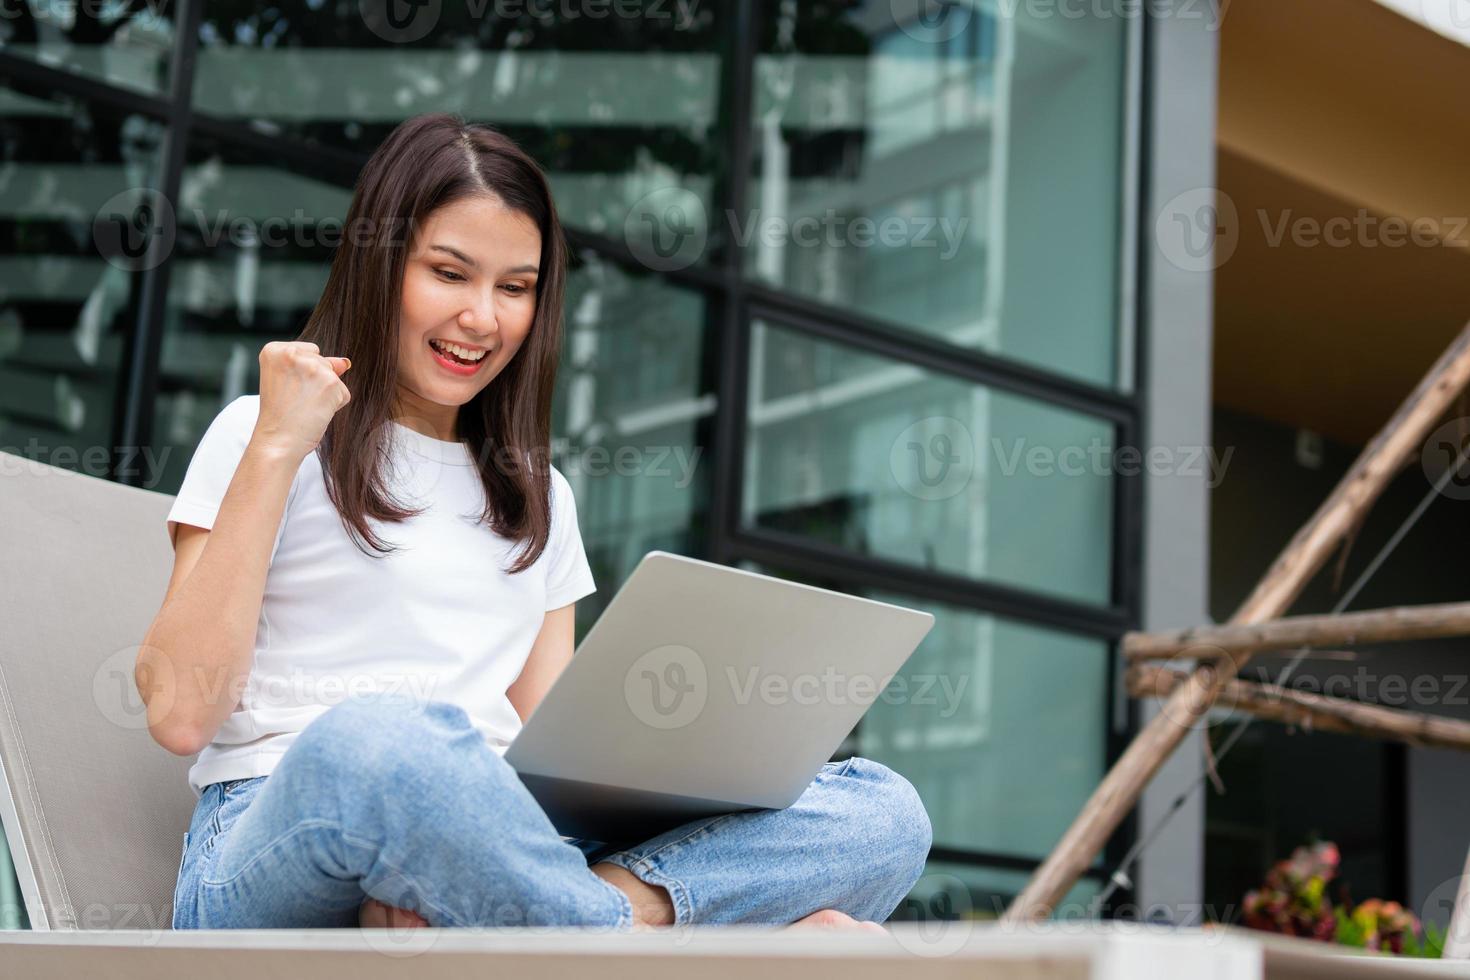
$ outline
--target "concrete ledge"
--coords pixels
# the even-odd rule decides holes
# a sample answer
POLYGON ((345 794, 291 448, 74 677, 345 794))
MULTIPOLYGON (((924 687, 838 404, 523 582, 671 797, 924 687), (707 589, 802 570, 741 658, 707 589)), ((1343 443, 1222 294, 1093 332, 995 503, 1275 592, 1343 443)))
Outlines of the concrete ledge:
POLYGON ((887 935, 723 927, 616 934, 605 931, 513 929, 89 931, 0 933, 0 975, 35 980, 71 980, 86 976, 105 976, 112 980, 156 980, 161 976, 198 976, 216 980, 375 980, 410 976, 417 980, 502 977, 536 980, 583 976, 611 980, 724 980, 728 978, 803 980, 836 975, 844 980, 983 977, 994 980, 1262 980, 1262 945, 1236 934, 1151 930, 1119 923, 1057 923, 1019 927, 963 922, 892 925, 887 935))

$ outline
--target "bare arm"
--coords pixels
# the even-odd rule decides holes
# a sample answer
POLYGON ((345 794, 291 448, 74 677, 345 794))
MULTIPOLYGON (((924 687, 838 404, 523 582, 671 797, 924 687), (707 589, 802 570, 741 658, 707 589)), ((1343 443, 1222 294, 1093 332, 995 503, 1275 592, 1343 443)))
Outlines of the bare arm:
POLYGON ((291 453, 251 439, 218 510, 213 531, 182 524, 176 528, 174 568, 163 605, 149 629, 137 659, 134 677, 147 708, 149 732, 160 745, 177 755, 191 755, 207 745, 236 705, 250 670, 271 551, 292 481, 300 463, 291 453))
POLYGON ((528 718, 572 658, 574 647, 575 603, 547 612, 540 631, 520 675, 507 690, 507 696, 523 722, 528 718))
POLYGON ((347 358, 322 356, 316 344, 305 342, 272 342, 261 350, 260 410, 253 431, 217 509, 212 531, 180 523, 175 533, 175 563, 164 601, 145 637, 135 665, 135 681, 145 704, 150 735, 162 746, 177 755, 192 755, 207 745, 235 707, 248 680, 272 548, 293 479, 303 460, 316 448, 332 416, 350 400, 350 392, 339 377, 351 366, 347 358))

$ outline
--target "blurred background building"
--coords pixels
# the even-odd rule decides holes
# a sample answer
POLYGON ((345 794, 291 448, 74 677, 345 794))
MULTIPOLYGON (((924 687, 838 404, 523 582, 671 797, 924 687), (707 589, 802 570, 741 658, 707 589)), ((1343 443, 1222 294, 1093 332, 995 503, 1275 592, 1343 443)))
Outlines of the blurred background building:
MULTIPOLYGON (((578 604, 583 631, 648 549, 670 550, 933 611, 936 628, 843 748, 891 764, 918 785, 934 821, 935 849, 911 910, 991 913, 1013 896, 1071 821, 1147 707, 1125 698, 1113 652, 1124 630, 1222 620, 1470 312, 1464 249, 1309 248, 1263 236, 1256 213, 1462 215, 1464 44, 1374 0, 867 2, 393 2, 318 0, 269 6, 223 0, 5 0, 0 44, 0 449, 164 492, 175 492, 199 436, 225 402, 256 389, 259 346, 296 336, 318 296, 361 163, 401 119, 426 111, 452 111, 514 137, 548 172, 574 251, 555 415, 557 462, 572 482, 599 594, 578 604)), ((1312 832, 1337 836, 1365 893, 1418 899, 1448 853, 1456 871, 1466 846, 1413 777, 1449 764, 1430 754, 1327 736, 1298 737, 1258 725, 1221 768, 1230 793, 1190 796, 1114 902, 1234 904, 1266 866, 1312 832)), ((1121 853, 1199 777, 1198 737, 1169 766, 1070 900, 1096 896, 1121 853)), ((1385 568, 1364 603, 1452 598, 1453 553, 1426 541, 1385 568)), ((1409 477, 1363 531, 1362 551, 1423 487, 1409 477)))

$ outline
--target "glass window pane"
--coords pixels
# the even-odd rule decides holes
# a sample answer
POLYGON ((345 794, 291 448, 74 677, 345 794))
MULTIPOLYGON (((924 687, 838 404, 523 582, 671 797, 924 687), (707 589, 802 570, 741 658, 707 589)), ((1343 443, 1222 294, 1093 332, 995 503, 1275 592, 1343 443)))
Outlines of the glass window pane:
POLYGON ((133 330, 146 250, 159 226, 154 219, 164 126, 152 119, 107 110, 65 97, 39 98, 0 88, 0 229, 0 405, 0 447, 29 458, 100 477, 108 477, 112 463, 116 406, 126 347, 133 330))
POLYGON ((721 61, 714 5, 695 5, 682 12, 676 4, 590 5, 576 17, 539 16, 551 5, 513 4, 520 16, 506 16, 506 5, 403 4, 407 19, 394 25, 371 13, 390 6, 383 2, 265 8, 208 6, 204 9, 193 97, 196 108, 217 116, 254 121, 277 132, 369 153, 403 118, 440 110, 492 125, 514 139, 547 170, 565 224, 623 239, 638 248, 651 248, 644 223, 629 209, 654 191, 642 211, 689 205, 696 213, 709 209, 723 158, 716 137, 721 61))
POLYGON ((4 13, 0 18, 0 50, 145 93, 164 94, 168 88, 171 51, 175 40, 175 17, 180 4, 166 0, 149 0, 141 3, 122 0, 5 0, 4 13))
POLYGON ((714 335, 708 325, 706 296, 648 274, 635 274, 585 251, 568 284, 563 354, 554 406, 555 462, 571 483, 578 503, 579 526, 599 591, 578 603, 578 630, 588 629, 641 558, 651 549, 702 557, 707 548, 711 440, 716 406, 710 349, 714 335))
POLYGON ((178 238, 173 252, 153 433, 160 457, 167 452, 160 490, 176 492, 198 439, 223 406, 241 394, 258 393, 258 355, 266 342, 296 338, 319 298, 351 196, 351 189, 282 166, 278 160, 206 136, 189 140, 177 208, 178 238))
POLYGON ((836 573, 819 580, 742 560, 741 568, 934 614, 934 627, 834 753, 835 760, 857 754, 886 764, 916 785, 932 821, 934 847, 997 854, 1039 861, 1050 851, 1105 774, 1110 654, 1109 642, 908 595, 845 585, 836 573))
POLYGON ((860 553, 1103 606, 1111 599, 1112 484, 1110 461, 1115 429, 1105 421, 891 361, 758 321, 753 325, 742 518, 747 525, 808 537, 860 553))
POLYGON ((933 629, 858 725, 856 752, 900 771, 919 789, 932 820, 935 846, 1041 859, 1053 848, 1105 773, 1109 647, 1106 641, 1047 629, 954 606, 894 594, 868 592, 869 598, 928 611, 937 618, 933 629))
POLYGON ((896 4, 874 0, 848 5, 840 17, 830 7, 765 0, 751 120, 754 157, 749 214, 740 216, 742 227, 755 226, 746 253, 748 274, 766 283, 948 341, 1112 387, 1119 375, 1117 331, 1126 35, 1130 19, 1077 9, 1075 17, 1035 4, 896 4))

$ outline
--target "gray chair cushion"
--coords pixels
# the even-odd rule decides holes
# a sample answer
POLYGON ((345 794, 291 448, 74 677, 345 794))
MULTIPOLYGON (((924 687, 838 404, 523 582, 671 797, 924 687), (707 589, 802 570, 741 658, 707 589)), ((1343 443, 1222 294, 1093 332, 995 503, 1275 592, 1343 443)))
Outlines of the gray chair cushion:
POLYGON ((185 777, 193 758, 176 757, 152 742, 132 673, 137 650, 165 594, 173 559, 164 521, 173 498, 0 453, 0 721, 0 810, 33 929, 169 928, 183 835, 196 802, 185 777))

